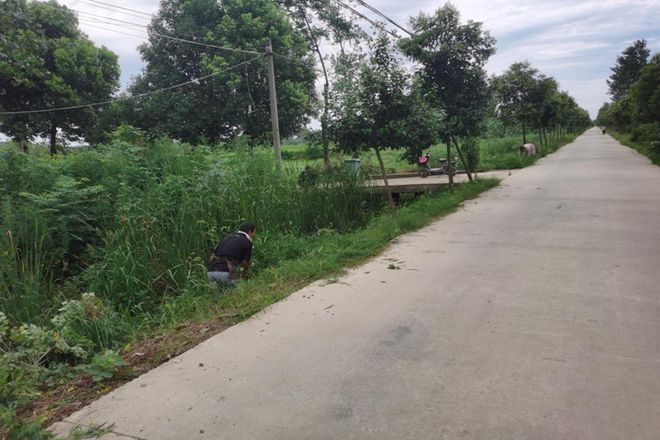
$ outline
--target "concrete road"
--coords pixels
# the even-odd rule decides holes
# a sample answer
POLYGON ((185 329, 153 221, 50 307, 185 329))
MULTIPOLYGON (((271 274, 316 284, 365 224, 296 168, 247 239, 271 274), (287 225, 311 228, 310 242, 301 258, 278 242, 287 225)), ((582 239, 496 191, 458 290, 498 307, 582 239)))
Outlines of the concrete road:
MULTIPOLYGON (((655 439, 660 438, 660 168, 593 128, 571 145, 504 180, 502 186, 467 204, 462 210, 394 243, 384 254, 355 269, 335 283, 314 283, 255 317, 232 328, 106 396, 54 427, 60 434, 76 423, 114 423, 116 432, 150 440, 189 439, 655 439)), ((117 433, 103 438, 126 438, 117 433)))

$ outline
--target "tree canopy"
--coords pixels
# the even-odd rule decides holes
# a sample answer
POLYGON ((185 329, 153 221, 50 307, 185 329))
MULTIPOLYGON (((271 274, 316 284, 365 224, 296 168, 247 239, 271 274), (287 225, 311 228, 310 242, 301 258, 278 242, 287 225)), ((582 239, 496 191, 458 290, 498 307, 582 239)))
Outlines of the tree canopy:
POLYGON ((274 52, 288 58, 276 57, 276 80, 279 105, 280 131, 284 137, 294 134, 306 124, 314 96, 315 73, 309 66, 309 51, 306 40, 292 32, 292 25, 283 12, 270 1, 254 0, 164 0, 149 28, 149 42, 139 48, 147 66, 131 87, 132 93, 140 93, 181 83, 212 74, 213 76, 196 84, 147 97, 138 101, 135 110, 136 125, 169 134, 176 138, 192 142, 230 139, 241 134, 257 139, 270 132, 270 119, 267 75, 263 60, 247 63, 233 70, 227 69, 256 56, 240 52, 200 46, 164 38, 160 35, 175 35, 213 45, 262 52, 271 37, 274 52))
POLYGON ((625 49, 617 58, 615 66, 611 68, 612 73, 607 81, 609 92, 614 100, 620 99, 628 93, 632 84, 638 80, 642 69, 647 63, 650 52, 646 44, 646 40, 642 39, 636 41, 630 46, 625 49))
POLYGON ((489 58, 495 51, 495 40, 487 31, 483 31, 481 23, 470 21, 466 24, 460 24, 460 12, 452 4, 446 4, 431 15, 421 14, 411 20, 411 27, 414 35, 409 38, 402 39, 400 45, 404 53, 413 60, 421 64, 418 74, 427 90, 432 91, 437 100, 437 105, 445 111, 444 137, 467 136, 476 134, 487 108, 489 97, 486 72, 484 67, 489 58))
MULTIPOLYGON (((413 84, 397 58, 396 50, 387 36, 381 35, 371 45, 371 55, 368 61, 361 63, 360 74, 352 77, 356 80, 350 88, 346 88, 341 104, 335 107, 333 134, 337 147, 342 151, 354 154, 371 149, 375 151, 386 186, 388 185, 385 170, 380 154, 381 149, 404 149, 418 151, 423 148, 427 148, 438 141, 443 117, 443 113, 430 105, 419 84, 413 84)), ((393 215, 397 214, 390 194, 387 190, 393 215)))
MULTIPOLYGON (((0 0, 0 21, 3 31, 0 35, 0 108, 7 112, 76 106, 108 99, 118 86, 119 70, 116 55, 104 47, 98 48, 78 29, 78 22, 72 11, 54 1, 43 3, 20 0, 0 0)), ((0 131, 10 134, 17 142, 24 143, 37 136, 50 138, 51 153, 55 152, 58 130, 69 139, 89 139, 98 134, 96 130, 100 108, 85 107, 73 110, 40 113, 18 114, 0 117, 0 131)))
POLYGON ((321 136, 321 144, 325 166, 330 165, 329 154, 329 121, 331 101, 331 74, 321 48, 322 41, 339 44, 342 54, 347 43, 363 40, 366 36, 359 26, 345 16, 345 11, 335 2, 331 0, 276 0, 277 4, 286 10, 296 27, 298 33, 305 36, 311 50, 315 52, 323 75, 322 104, 320 112, 321 136))
MULTIPOLYGON (((621 73, 616 78, 622 80, 617 83, 620 87, 616 88, 617 94, 613 94, 613 102, 603 104, 598 113, 597 124, 610 127, 618 131, 632 133, 632 139, 649 145, 654 150, 656 155, 660 154, 660 53, 655 53, 648 63, 649 54, 645 40, 638 40, 631 46, 625 49, 621 55, 617 57, 616 64, 612 69, 614 73, 621 73)), ((608 82, 612 91, 612 80, 608 82)))

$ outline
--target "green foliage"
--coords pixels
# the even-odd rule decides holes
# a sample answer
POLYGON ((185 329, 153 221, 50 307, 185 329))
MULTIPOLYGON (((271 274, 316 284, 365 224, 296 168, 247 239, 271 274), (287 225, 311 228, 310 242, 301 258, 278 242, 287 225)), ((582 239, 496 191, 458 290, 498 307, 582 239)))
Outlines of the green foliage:
POLYGON ((520 136, 510 136, 499 138, 479 139, 479 165, 477 169, 483 171, 497 169, 513 169, 522 168, 530 165, 546 155, 555 151, 563 145, 574 140, 577 135, 564 133, 562 135, 550 136, 549 143, 536 145, 536 156, 521 156, 518 151, 518 147, 522 144, 522 140, 520 136))
POLYGON ((90 363, 80 367, 81 370, 90 375, 95 382, 99 382, 104 380, 111 379, 115 374, 119 368, 129 365, 117 352, 111 350, 107 350, 101 353, 97 353, 92 359, 90 363))
POLYGON ((478 169, 480 154, 480 147, 478 138, 471 137, 466 139, 462 142, 461 148, 469 169, 472 170, 476 170, 478 169))
MULTIPOLYGON (((491 85, 494 95, 494 103, 495 115, 506 126, 510 127, 518 125, 523 137, 523 143, 528 141, 528 133, 534 129, 542 131, 548 131, 555 127, 560 126, 572 132, 579 132, 592 124, 587 112, 579 107, 573 98, 565 92, 560 92, 555 79, 544 75, 527 62, 513 63, 509 69, 499 76, 492 78, 491 85)), ((545 135, 538 144, 545 144, 545 135)))
POLYGON ((620 132, 618 139, 628 145, 649 156, 657 164, 660 156, 660 130, 658 126, 660 119, 660 54, 655 54, 649 63, 644 65, 649 54, 643 39, 630 47, 617 59, 617 65, 613 70, 624 75, 620 82, 626 84, 617 89, 617 99, 611 103, 605 103, 599 110, 597 120, 598 124, 620 132), (636 78, 636 82, 629 83, 632 78, 636 78))
MULTIPOLYGON (((105 149, 72 152, 59 160, 12 151, 0 156, 0 167, 11 172, 1 181, 4 195, 0 231, 0 309, 8 313, 14 323, 24 322, 42 324, 54 313, 63 299, 78 296, 80 291, 92 291, 111 303, 118 313, 139 314, 159 307, 164 298, 177 292, 198 289, 196 280, 203 279, 207 254, 221 236, 234 228, 243 218, 255 219, 264 236, 313 233, 321 227, 346 231, 365 224, 370 215, 364 204, 363 182, 340 167, 324 173, 315 185, 299 186, 297 170, 274 171, 270 154, 265 152, 241 152, 229 157, 225 153, 164 140, 147 141, 132 129, 124 128, 115 135, 115 143, 105 149), (31 179, 37 169, 48 180, 44 186, 31 179), (139 145, 125 142, 127 135, 139 145)), ((120 339, 121 329, 107 327, 111 319, 105 319, 98 329, 85 331, 94 347, 112 348, 108 342, 120 339)), ((271 254, 266 240, 255 253, 254 269, 259 270, 269 264, 270 258, 262 262, 258 253, 271 254)))
POLYGON ((296 132, 306 123, 314 90, 315 73, 305 65, 308 60, 308 48, 305 40, 298 34, 292 32, 292 25, 284 13, 270 1, 254 0, 228 0, 221 2, 210 0, 167 0, 162 3, 150 26, 153 32, 148 43, 139 48, 146 67, 130 88, 134 94, 189 81, 193 78, 214 75, 200 83, 158 94, 154 94, 134 102, 125 119, 142 128, 168 134, 175 138, 195 142, 215 142, 233 138, 241 134, 256 142, 265 138, 271 130, 268 87, 264 60, 258 60, 232 70, 225 69, 254 57, 243 53, 219 50, 203 51, 196 45, 176 43, 161 37, 157 34, 182 35, 209 44, 262 52, 271 37, 274 52, 300 60, 292 62, 279 57, 275 58, 281 135, 285 137, 296 132))
POLYGON ((646 45, 646 40, 635 40, 635 42, 624 50, 621 55, 617 57, 616 64, 611 70, 613 72, 607 82, 609 88, 609 92, 615 102, 616 101, 626 96, 630 90, 631 86, 639 79, 642 68, 646 65, 650 52, 646 45))
POLYGON ((12 407, 7 407, 0 404, 0 422, 2 422, 2 428, 0 428, 0 435, 4 429, 6 436, 6 440, 49 440, 54 438, 53 434, 43 429, 42 424, 40 420, 31 420, 29 421, 17 419, 14 414, 12 407))
POLYGON ((528 62, 513 63, 507 71, 500 76, 493 79, 492 84, 495 94, 496 100, 496 111, 499 118, 505 123, 510 125, 517 124, 521 124, 524 132, 525 124, 528 127, 533 126, 537 118, 538 108, 541 103, 537 100, 535 95, 542 77, 539 71, 531 66, 528 62))
POLYGON ((649 126, 641 129, 638 128, 634 129, 636 132, 637 140, 633 140, 633 135, 627 133, 623 133, 612 131, 607 131, 620 142, 636 150, 640 153, 648 157, 655 165, 660 165, 660 130, 656 124, 649 124, 649 126))
POLYGON ((660 121, 660 58, 659 61, 647 65, 642 68, 640 73, 639 80, 631 86, 629 95, 632 109, 632 117, 636 124, 642 124, 655 123, 660 121))
MULTIPOLYGON (((40 109, 51 107, 67 107, 108 99, 118 86, 119 70, 116 55, 105 48, 98 48, 78 30, 78 22, 72 11, 54 1, 44 2, 13 0, 1 0, 0 5, 0 20, 3 24, 3 36, 0 40, 0 53, 5 54, 0 59, 0 108, 9 111, 40 109)), ((87 107, 80 109, 58 112, 11 115, 0 117, 0 130, 11 135, 17 141, 24 144, 30 139, 37 136, 50 137, 51 153, 55 153, 57 132, 60 128, 66 137, 71 139, 88 138, 94 135, 100 110, 87 107)))
POLYGON ((415 157, 422 149, 427 148, 438 140, 443 113, 430 106, 422 93, 421 88, 414 86, 396 58, 396 52, 387 37, 380 35, 372 46, 372 55, 368 64, 363 64, 359 81, 351 91, 347 91, 340 108, 335 109, 333 133, 338 149, 345 152, 355 154, 372 149, 377 150, 389 148, 394 149, 404 148, 411 151, 410 156, 415 157))
POLYGON ((470 21, 466 24, 460 23, 460 13, 456 7, 448 3, 430 15, 421 14, 411 20, 413 36, 401 40, 400 45, 404 53, 422 65, 418 73, 424 83, 425 90, 433 92, 435 107, 444 109, 445 114, 443 132, 444 137, 458 137, 479 135, 479 126, 483 120, 489 99, 489 94, 484 67, 490 56, 495 53, 495 39, 487 32, 482 30, 481 23, 470 21))

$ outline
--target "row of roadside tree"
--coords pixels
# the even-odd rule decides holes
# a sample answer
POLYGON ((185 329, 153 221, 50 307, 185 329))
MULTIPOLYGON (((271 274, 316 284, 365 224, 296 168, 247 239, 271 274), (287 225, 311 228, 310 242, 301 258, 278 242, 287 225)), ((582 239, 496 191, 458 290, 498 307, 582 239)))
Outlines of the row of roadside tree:
POLYGON ((421 149, 440 142, 456 146, 484 133, 485 121, 495 119, 499 124, 520 129, 525 140, 532 129, 544 144, 550 131, 580 130, 590 124, 588 114, 553 80, 524 62, 515 64, 501 76, 488 78, 484 66, 495 50, 495 39, 476 22, 462 23, 457 9, 449 4, 428 15, 422 14, 410 20, 411 36, 404 38, 364 32, 337 3, 327 0, 310 0, 305 2, 248 0, 164 0, 146 28, 150 38, 139 48, 145 67, 123 94, 116 95, 120 85, 117 56, 104 47, 98 48, 79 30, 76 11, 51 1, 1 0, 0 112, 19 112, 0 116, 0 130, 26 148, 29 141, 41 136, 49 139, 51 152, 55 153, 61 140, 83 140, 92 144, 102 143, 119 125, 133 125, 155 136, 163 135, 186 142, 230 145, 239 138, 253 145, 265 142, 271 136, 268 87, 264 56, 260 56, 270 38, 275 54, 281 132, 284 137, 297 134, 315 117, 321 122, 320 142, 328 165, 330 144, 355 155, 365 148, 406 148, 406 156, 413 160, 421 149), (20 112, 78 106, 70 110, 27 113, 20 112), (322 87, 320 97, 315 88, 320 75, 322 87), (84 104, 111 101, 91 108, 84 104))
POLYGON ((609 92, 612 97, 612 102, 603 104, 598 113, 597 120, 598 124, 629 135, 632 141, 641 144, 651 155, 660 157, 660 52, 652 56, 645 40, 637 40, 617 57, 616 64, 612 69, 612 74, 608 80, 609 92))

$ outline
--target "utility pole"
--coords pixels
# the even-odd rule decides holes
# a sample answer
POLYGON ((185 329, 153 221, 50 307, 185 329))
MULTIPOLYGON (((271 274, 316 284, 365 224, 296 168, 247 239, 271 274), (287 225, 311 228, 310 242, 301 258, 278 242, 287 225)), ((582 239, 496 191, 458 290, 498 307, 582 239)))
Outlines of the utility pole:
POLYGON ((274 160, 277 169, 281 169, 281 150, 279 126, 276 89, 275 80, 274 65, 272 45, 271 39, 269 37, 266 49, 266 55, 268 62, 267 64, 268 68, 268 77, 270 101, 272 128, 274 155, 274 160))

